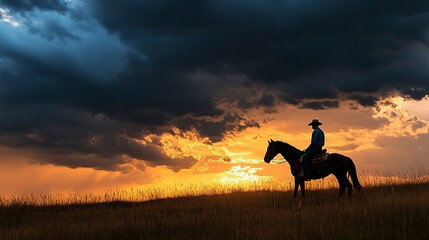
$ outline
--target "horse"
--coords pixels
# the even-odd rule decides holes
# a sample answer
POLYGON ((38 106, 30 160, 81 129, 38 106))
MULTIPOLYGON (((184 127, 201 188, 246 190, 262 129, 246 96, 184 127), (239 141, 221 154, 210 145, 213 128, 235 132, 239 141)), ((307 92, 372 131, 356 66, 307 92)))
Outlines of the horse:
MULTIPOLYGON (((364 189, 360 184, 357 176, 355 164, 353 162, 351 158, 337 153, 330 153, 325 161, 315 163, 311 163, 311 167, 313 174, 312 179, 320 179, 332 174, 335 176, 339 183, 340 191, 339 195, 342 197, 347 187, 348 191, 348 197, 351 197, 352 193, 352 185, 348 179, 347 174, 348 172, 351 177, 355 190, 360 191, 364 189)), ((301 189, 301 197, 304 197, 305 193, 305 184, 304 179, 300 177, 302 169, 302 164, 300 159, 304 152, 289 144, 281 141, 274 141, 270 139, 268 145, 264 160, 268 164, 279 152, 288 163, 289 163, 292 175, 294 176, 295 182, 293 197, 296 198, 298 189, 299 186, 301 189)))

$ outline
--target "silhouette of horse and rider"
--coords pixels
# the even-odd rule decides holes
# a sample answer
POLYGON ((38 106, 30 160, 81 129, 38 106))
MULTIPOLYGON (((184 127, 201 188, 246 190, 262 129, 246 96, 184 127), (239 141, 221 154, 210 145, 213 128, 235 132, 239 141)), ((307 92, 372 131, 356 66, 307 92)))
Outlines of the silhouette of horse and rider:
POLYGON ((353 182, 353 187, 359 191, 363 189, 359 182, 356 171, 355 163, 349 157, 336 153, 327 154, 325 150, 321 150, 325 142, 324 132, 319 128, 322 123, 315 119, 307 125, 312 126, 313 130, 311 142, 306 150, 302 151, 287 143, 280 141, 274 141, 270 139, 268 142, 268 147, 264 159, 265 163, 270 163, 275 156, 280 153, 283 157, 290 165, 291 172, 295 179, 295 183, 293 196, 296 197, 299 186, 301 189, 301 195, 304 196, 305 192, 305 181, 313 179, 320 179, 332 174, 335 176, 338 181, 340 188, 340 196, 342 196, 347 188, 349 198, 352 194, 352 185, 348 179, 347 174, 348 172, 353 182))

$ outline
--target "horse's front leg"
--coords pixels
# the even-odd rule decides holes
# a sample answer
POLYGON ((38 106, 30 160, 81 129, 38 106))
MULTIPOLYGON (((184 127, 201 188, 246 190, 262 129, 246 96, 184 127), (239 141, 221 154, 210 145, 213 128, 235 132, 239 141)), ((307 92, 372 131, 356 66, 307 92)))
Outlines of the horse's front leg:
POLYGON ((301 197, 304 197, 305 193, 305 181, 303 180, 299 180, 299 184, 301 189, 301 197))
POLYGON ((295 177, 295 183, 294 188, 293 197, 296 198, 298 189, 299 187, 299 181, 297 177, 295 177))
POLYGON ((300 210, 302 206, 302 201, 304 197, 305 191, 305 184, 303 180, 301 180, 297 177, 295 177, 295 183, 294 194, 294 198, 296 198, 298 187, 301 187, 301 197, 299 199, 297 209, 300 210))

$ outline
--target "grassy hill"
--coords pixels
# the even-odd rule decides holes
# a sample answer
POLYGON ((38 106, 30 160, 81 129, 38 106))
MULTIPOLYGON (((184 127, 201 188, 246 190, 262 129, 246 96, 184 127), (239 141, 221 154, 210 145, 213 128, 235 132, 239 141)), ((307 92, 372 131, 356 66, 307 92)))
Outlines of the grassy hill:
POLYGON ((298 208, 298 201, 292 199, 292 193, 288 191, 271 191, 243 192, 220 195, 175 198, 142 202, 118 202, 45 206, 17 204, 9 206, 0 206, 0 239, 301 239, 429 239, 429 183, 383 186, 366 188, 363 194, 355 194, 352 199, 338 199, 338 190, 318 190, 308 191, 306 197, 302 202, 302 206, 298 208))

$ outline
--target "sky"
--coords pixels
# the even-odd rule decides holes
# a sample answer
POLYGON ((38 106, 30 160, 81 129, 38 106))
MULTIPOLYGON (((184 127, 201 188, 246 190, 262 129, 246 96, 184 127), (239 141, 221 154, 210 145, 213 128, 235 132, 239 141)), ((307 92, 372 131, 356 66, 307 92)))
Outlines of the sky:
POLYGON ((326 149, 352 157, 360 173, 397 175, 429 171, 429 1, 369 0, 307 0, 139 0, 118 1, 114 0, 0 0, 0 194, 72 192, 95 192, 107 189, 151 185, 166 185, 187 182, 200 183, 253 181, 263 179, 280 179, 290 174, 287 164, 275 165, 262 162, 268 139, 282 140, 304 150, 309 144, 312 129, 306 125, 313 119, 319 119, 326 136, 326 149))

